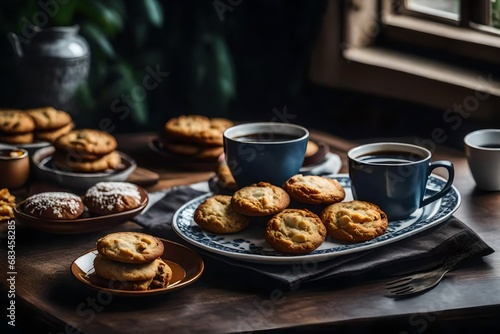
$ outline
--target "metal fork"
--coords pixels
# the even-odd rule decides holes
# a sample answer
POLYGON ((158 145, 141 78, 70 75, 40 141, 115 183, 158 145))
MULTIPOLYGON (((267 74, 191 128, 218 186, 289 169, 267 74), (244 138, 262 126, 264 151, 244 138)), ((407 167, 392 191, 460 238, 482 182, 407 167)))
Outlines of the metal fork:
POLYGON ((385 286, 386 292, 385 296, 392 298, 402 298, 427 291, 435 287, 450 270, 454 269, 470 255, 466 250, 459 253, 454 254, 447 258, 442 266, 431 271, 416 274, 394 280, 386 283, 385 286))

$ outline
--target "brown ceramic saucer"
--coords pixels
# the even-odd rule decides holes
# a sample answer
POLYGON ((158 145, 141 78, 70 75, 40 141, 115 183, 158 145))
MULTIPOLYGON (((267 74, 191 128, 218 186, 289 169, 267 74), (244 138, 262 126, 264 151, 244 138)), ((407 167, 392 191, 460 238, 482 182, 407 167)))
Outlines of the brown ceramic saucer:
POLYGON ((92 289, 99 291, 108 292, 116 295, 128 297, 140 297, 149 296, 171 292, 185 287, 193 283, 200 277, 204 270, 204 263, 201 257, 195 252, 189 248, 177 243, 163 239, 161 239, 164 245, 164 254, 160 257, 169 265, 172 270, 172 278, 167 287, 159 289, 154 289, 142 291, 131 291, 114 289, 93 284, 88 277, 94 274, 93 261, 98 252, 95 248, 88 251, 78 257, 70 266, 70 271, 77 280, 92 289))
POLYGON ((18 203, 14 209, 14 215, 16 219, 22 223, 27 225, 32 228, 44 232, 58 234, 76 234, 92 232, 113 227, 129 220, 142 212, 145 207, 147 206, 149 198, 145 189, 138 187, 141 197, 141 204, 135 209, 113 214, 98 216, 92 216, 86 211, 81 217, 74 219, 57 220, 55 219, 42 219, 27 214, 23 212, 24 204, 25 200, 18 203))

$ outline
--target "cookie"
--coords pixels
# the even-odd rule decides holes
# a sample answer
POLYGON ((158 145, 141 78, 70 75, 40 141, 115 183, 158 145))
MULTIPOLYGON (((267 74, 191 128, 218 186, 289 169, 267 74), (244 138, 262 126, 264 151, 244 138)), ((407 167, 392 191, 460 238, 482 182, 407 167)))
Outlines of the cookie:
POLYGON ((87 189, 87 190, 83 197, 83 201, 90 213, 97 215, 102 215, 113 214, 134 209, 141 205, 142 196, 137 185, 127 182, 113 182, 99 182, 87 189))
POLYGON ((203 229, 213 233, 227 234, 239 232, 247 227, 250 221, 249 217, 246 216, 239 213, 234 210, 231 204, 231 196, 227 195, 215 195, 208 198, 197 207, 194 213, 194 221, 203 229))
POLYGON ((310 140, 309 139, 306 147, 305 158, 310 157, 318 152, 319 148, 319 147, 314 141, 310 140))
POLYGON ((386 232, 388 225, 388 219, 386 214, 376 205, 370 202, 355 200, 352 201, 335 203, 328 206, 322 211, 320 217, 327 229, 328 233, 332 238, 349 242, 358 242, 370 240, 382 235, 386 232))
POLYGON ((110 134, 106 132, 94 129, 79 129, 77 130, 73 130, 58 137, 53 144, 56 149, 63 152, 73 152, 78 156, 85 160, 92 160, 110 153, 116 149, 117 145, 116 139, 110 134))
POLYGON ((288 179, 283 186, 291 198, 299 202, 309 204, 330 204, 343 201, 345 197, 345 191, 341 184, 336 180, 324 176, 314 175, 307 175, 297 174, 288 179))
POLYGON ((165 150, 170 153, 178 155, 186 156, 190 158, 197 159, 216 159, 222 154, 224 150, 222 145, 218 146, 199 145, 179 143, 164 141, 162 144, 165 150))
POLYGON ((35 129, 35 124, 32 118, 28 114, 21 110, 17 110, 0 110, 0 132, 4 134, 17 134, 31 132, 35 129))
POLYGON ((227 164, 225 163, 220 163, 217 168, 215 173, 218 179, 218 184, 224 189, 235 191, 239 188, 227 164))
POLYGON ((16 199, 14 195, 10 194, 8 188, 4 188, 0 189, 0 222, 12 219, 15 217, 14 214, 14 208, 16 204, 16 199))
POLYGON ((83 214, 85 208, 81 198, 75 194, 66 192, 44 192, 32 195, 25 200, 23 208, 24 213, 38 218, 58 220, 71 219, 77 218, 83 214))
POLYGON ((191 143, 199 143, 207 145, 223 145, 223 131, 234 124, 233 122, 224 118, 211 118, 200 115, 180 115, 180 116, 172 118, 165 123, 164 128, 164 134, 169 138, 179 141, 191 143))
POLYGON ((97 240, 97 252, 108 259, 115 261, 129 263, 143 263, 150 262, 159 257, 163 254, 164 248, 163 242, 159 239, 151 235, 139 232, 113 232, 97 240))
POLYGON ((161 259, 157 259, 159 260, 156 274, 151 283, 150 284, 149 289, 158 289, 167 287, 171 280, 173 275, 173 272, 171 268, 166 262, 161 259))
POLYGON ((53 155, 54 167, 63 170, 68 171, 88 173, 102 172, 108 170, 116 170, 122 166, 122 162, 121 157, 117 151, 114 151, 110 153, 91 160, 85 160, 73 152, 56 152, 53 155))
POLYGON ((318 248, 324 241, 327 235, 327 231, 324 225, 318 216, 312 212, 306 209, 285 209, 272 217, 267 224, 265 232, 265 239, 272 248, 285 253, 296 254, 307 254, 318 248))
POLYGON ((34 135, 33 132, 28 132, 24 133, 0 133, 0 142, 2 142, 12 144, 27 144, 32 143, 34 139, 34 135))
POLYGON ((111 260, 98 253, 93 262, 94 266, 95 272, 100 277, 112 280, 125 281, 136 281, 151 280, 156 276, 159 263, 164 261, 158 258, 148 262, 142 263, 125 263, 111 260))
POLYGON ((241 188, 235 192, 231 199, 231 205, 233 206, 234 210, 244 215, 253 216, 263 216, 276 214, 286 208, 290 203, 290 198, 287 192, 280 187, 271 184, 267 182, 261 182, 241 188))
POLYGON ((103 278, 95 273, 89 275, 89 280, 92 284, 111 289, 135 291, 141 291, 155 289, 159 289, 167 287, 171 280, 173 273, 169 265, 158 257, 158 264, 155 276, 152 278, 144 280, 130 281, 110 279, 103 278))
POLYGON ((50 130, 54 130, 62 127, 72 122, 72 118, 67 112, 60 110, 54 108, 49 106, 50 107, 35 108, 26 110, 25 112, 32 117, 35 124, 35 130, 39 130, 43 131, 50 130))
POLYGON ((60 136, 69 132, 74 128, 75 124, 71 122, 59 128, 48 130, 36 130, 34 133, 34 138, 40 140, 44 141, 53 142, 60 136))
POLYGON ((89 282, 95 285, 105 288, 117 290, 136 291, 143 291, 148 290, 153 280, 151 277, 151 279, 135 281, 125 281, 110 279, 108 279, 101 277, 94 272, 88 276, 89 282))

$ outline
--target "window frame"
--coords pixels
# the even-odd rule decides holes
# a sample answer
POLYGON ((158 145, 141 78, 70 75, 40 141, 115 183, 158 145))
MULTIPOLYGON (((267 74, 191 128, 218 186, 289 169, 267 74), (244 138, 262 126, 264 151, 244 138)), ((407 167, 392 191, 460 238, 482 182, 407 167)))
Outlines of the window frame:
MULTIPOLYGON (((434 59, 425 55, 414 54, 399 50, 395 46, 401 43, 410 41, 417 50, 432 50, 439 54, 446 54, 459 58, 470 59, 470 64, 484 63, 491 64, 491 68, 500 64, 500 35, 487 33, 475 26, 465 26, 462 18, 459 24, 453 25, 413 15, 403 15, 392 12, 394 0, 363 1, 345 0, 336 1, 330 0, 323 19, 323 26, 311 59, 310 79, 314 83, 409 101, 443 110, 449 110, 469 96, 487 96, 471 117, 481 120, 500 120, 500 81, 494 72, 464 64, 453 64, 452 59, 434 59)), ((470 6, 470 0, 461 2, 463 7, 470 6)))

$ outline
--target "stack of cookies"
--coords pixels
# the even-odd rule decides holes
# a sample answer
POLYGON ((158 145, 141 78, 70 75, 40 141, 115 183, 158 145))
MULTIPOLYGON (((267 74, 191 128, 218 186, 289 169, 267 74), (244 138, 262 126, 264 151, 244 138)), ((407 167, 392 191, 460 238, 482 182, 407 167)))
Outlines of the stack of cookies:
POLYGON ((64 111, 56 109, 52 107, 42 107, 44 108, 29 109, 24 111, 33 118, 35 124, 34 139, 51 142, 53 142, 60 136, 70 131, 74 128, 74 124, 70 115, 64 111))
POLYGON ((92 283, 103 287, 122 290, 129 290, 140 291, 164 288, 168 286, 172 277, 172 270, 169 266, 161 257, 164 251, 164 245, 162 241, 155 237, 144 233, 136 232, 115 232, 98 239, 97 244, 97 254, 94 260, 94 267, 95 273, 89 276, 89 279, 92 283))
POLYGON ((53 143, 55 150, 53 157, 53 166, 62 170, 76 172, 84 172, 88 173, 101 172, 108 170, 116 170, 122 165, 121 161, 121 157, 116 150, 117 144, 116 139, 110 134, 106 132, 94 129, 77 129, 64 134, 58 137, 53 143))
POLYGON ((234 124, 233 122, 224 118, 211 118, 200 115, 182 115, 177 117, 172 118, 165 123, 162 131, 159 137, 164 150, 172 155, 187 159, 203 161, 212 161, 216 162, 218 158, 223 152, 223 131, 234 124))
POLYGON ((11 144, 29 144, 38 140, 43 141, 52 142, 61 135, 66 133, 73 129, 74 124, 70 115, 64 111, 56 109, 52 107, 45 107, 36 109, 20 110, 0 110, 0 141, 11 144))
POLYGON ((20 110, 0 110, 0 141, 5 143, 14 144, 24 144, 33 142, 34 136, 33 132, 35 128, 35 123, 32 118, 26 113, 20 110))

